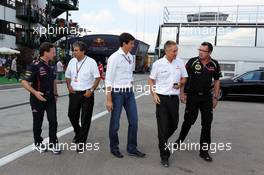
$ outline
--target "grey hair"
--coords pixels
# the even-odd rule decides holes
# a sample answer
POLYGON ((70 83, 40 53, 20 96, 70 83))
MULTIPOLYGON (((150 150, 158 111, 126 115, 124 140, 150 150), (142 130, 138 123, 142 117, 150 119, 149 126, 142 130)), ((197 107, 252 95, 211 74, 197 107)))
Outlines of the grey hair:
POLYGON ((166 41, 166 43, 164 45, 164 51, 165 51, 172 46, 175 45, 177 46, 177 43, 175 41, 170 40, 166 41))
POLYGON ((73 47, 77 47, 81 50, 79 51, 83 51, 86 52, 87 46, 83 41, 77 41, 73 43, 73 47))

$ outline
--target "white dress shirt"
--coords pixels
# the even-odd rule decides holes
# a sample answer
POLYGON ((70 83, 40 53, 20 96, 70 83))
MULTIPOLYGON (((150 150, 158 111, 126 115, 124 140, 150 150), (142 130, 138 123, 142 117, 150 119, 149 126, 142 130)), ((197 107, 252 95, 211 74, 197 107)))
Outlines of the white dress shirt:
POLYGON ((127 88, 132 87, 133 79, 133 65, 135 62, 132 55, 130 53, 126 54, 125 53, 122 49, 123 48, 119 48, 119 50, 118 50, 109 57, 107 64, 106 74, 105 79, 105 83, 106 87, 119 88, 127 88))
POLYGON ((71 85, 74 91, 83 91, 89 89, 93 86, 95 79, 96 78, 100 77, 100 76, 96 61, 93 59, 87 56, 85 56, 85 58, 80 61, 77 60, 77 58, 72 58, 69 63, 66 70, 65 75, 66 78, 71 79, 71 85), (79 69, 79 73, 77 75, 77 69, 79 69))
POLYGON ((155 90, 157 94, 166 95, 179 95, 180 91, 181 90, 177 89, 173 88, 173 84, 176 83, 180 83, 181 78, 188 77, 188 74, 186 70, 184 62, 179 58, 174 59, 171 63, 168 60, 165 56, 164 57, 154 62, 152 68, 150 76, 150 80, 151 79, 155 80, 156 84, 155 83, 156 88, 155 90))

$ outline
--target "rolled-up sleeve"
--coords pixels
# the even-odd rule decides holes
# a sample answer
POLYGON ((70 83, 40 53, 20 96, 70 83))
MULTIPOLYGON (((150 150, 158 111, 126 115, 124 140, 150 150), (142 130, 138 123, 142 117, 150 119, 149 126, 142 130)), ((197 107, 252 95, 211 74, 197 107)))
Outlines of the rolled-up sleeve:
POLYGON ((95 61, 93 61, 93 74, 94 78, 96 78, 100 77, 100 75, 98 67, 95 61))
POLYGON ((154 62, 152 66, 151 72, 149 78, 155 80, 157 77, 157 62, 154 62))
POLYGON ((33 63, 29 65, 26 70, 25 74, 22 78, 22 80, 25 80, 29 82, 33 82, 36 77, 36 75, 38 71, 35 65, 33 63))

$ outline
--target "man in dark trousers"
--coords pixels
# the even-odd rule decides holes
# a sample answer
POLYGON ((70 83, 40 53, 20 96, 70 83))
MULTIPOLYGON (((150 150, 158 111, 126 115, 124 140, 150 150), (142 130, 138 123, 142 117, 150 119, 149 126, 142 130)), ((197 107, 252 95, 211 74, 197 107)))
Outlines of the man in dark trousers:
POLYGON ((200 157, 207 161, 211 163, 212 159, 208 152, 210 147, 211 141, 211 125, 213 118, 213 108, 215 108, 218 102, 219 93, 220 87, 220 83, 219 79, 221 76, 221 72, 220 67, 217 61, 211 58, 211 54, 213 50, 212 44, 207 42, 203 42, 198 50, 199 52, 199 56, 191 59, 187 62, 186 67, 189 76, 186 85, 184 89, 184 93, 181 94, 181 102, 186 103, 184 119, 179 137, 176 142, 178 146, 186 137, 191 127, 195 122, 198 116, 199 109, 201 113, 201 122, 202 126, 200 140, 200 157), (213 92, 212 89, 212 79, 214 79, 213 86, 213 92))
POLYGON ((177 57, 178 49, 176 42, 172 41, 167 41, 164 46, 165 56, 162 58, 154 62, 149 78, 149 82, 150 88, 154 103, 156 104, 156 115, 158 128, 159 150, 160 150, 161 164, 165 167, 169 167, 169 163, 170 151, 166 147, 168 140, 173 134, 177 128, 179 119, 179 96, 181 88, 186 83, 187 73, 184 63, 181 59, 177 57), (156 86, 154 89, 154 85, 156 86))
POLYGON ((46 146, 42 143, 43 139, 41 136, 44 113, 46 110, 49 124, 49 143, 48 150, 52 151, 54 155, 55 154, 59 154, 61 153, 60 149, 58 145, 57 132, 57 117, 56 102, 58 94, 57 92, 56 75, 54 68, 50 63, 50 62, 54 57, 56 53, 55 50, 55 46, 50 43, 46 42, 40 45, 40 58, 36 60, 30 65, 28 67, 26 71, 25 76, 22 80, 21 83, 24 88, 30 92, 30 103, 33 115, 33 125, 34 143, 35 149, 41 153, 42 152, 46 151, 46 146), (32 84, 31 86, 30 81, 32 84))
POLYGON ((94 93, 100 81, 100 76, 97 65, 96 61, 92 58, 85 55, 87 48, 86 43, 78 41, 73 44, 73 49, 74 58, 71 59, 67 67, 65 74, 66 79, 67 87, 69 91, 69 99, 68 116, 72 125, 74 129, 75 135, 73 139, 73 142, 78 144, 77 151, 79 153, 83 153, 87 139, 92 117, 93 110, 94 104, 94 93), (79 125, 80 115, 81 111, 81 126, 79 125))

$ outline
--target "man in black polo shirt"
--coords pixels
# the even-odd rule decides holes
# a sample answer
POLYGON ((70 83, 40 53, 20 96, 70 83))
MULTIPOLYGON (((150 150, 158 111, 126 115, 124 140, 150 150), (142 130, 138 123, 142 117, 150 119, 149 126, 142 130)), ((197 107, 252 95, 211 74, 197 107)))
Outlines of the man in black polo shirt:
POLYGON ((40 58, 34 61, 28 66, 24 77, 21 82, 23 87, 30 92, 30 103, 33 115, 33 126, 34 144, 34 148, 41 153, 42 152, 46 151, 46 145, 42 144, 43 139, 41 136, 44 113, 46 110, 49 124, 49 145, 48 150, 52 151, 53 154, 60 154, 61 152, 58 146, 58 141, 56 133, 57 133, 57 125, 56 104, 56 100, 58 95, 57 91, 56 78, 56 74, 54 70, 54 66, 51 65, 50 62, 54 57, 56 52, 55 51, 55 46, 50 43, 46 42, 40 46, 40 58))
POLYGON ((218 100, 220 85, 219 79, 221 76, 221 72, 220 67, 217 61, 211 58, 211 54, 213 50, 212 44, 207 42, 203 42, 198 50, 199 50, 199 56, 191 59, 187 62, 186 67, 188 73, 188 77, 186 85, 184 88, 184 93, 181 93, 181 102, 186 103, 186 107, 185 111, 184 120, 179 137, 176 142, 178 145, 183 142, 187 135, 191 127, 195 122, 198 116, 199 109, 201 113, 201 121, 202 125, 200 141, 200 157, 207 161, 211 162, 212 160, 208 152, 211 142, 211 125, 213 118, 213 108, 215 108, 217 104, 218 100), (213 88, 213 92, 212 89, 212 79, 214 79, 213 88))

